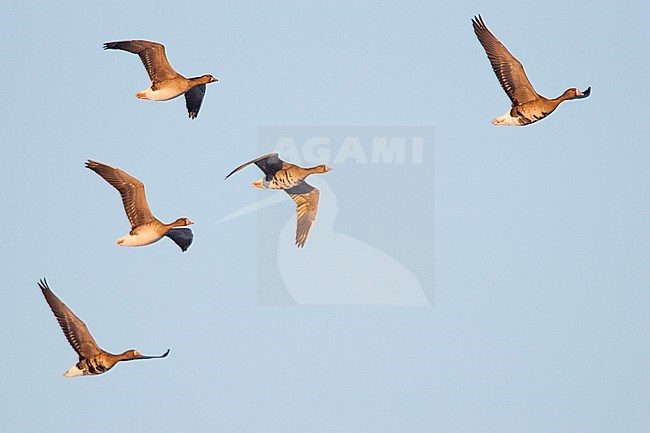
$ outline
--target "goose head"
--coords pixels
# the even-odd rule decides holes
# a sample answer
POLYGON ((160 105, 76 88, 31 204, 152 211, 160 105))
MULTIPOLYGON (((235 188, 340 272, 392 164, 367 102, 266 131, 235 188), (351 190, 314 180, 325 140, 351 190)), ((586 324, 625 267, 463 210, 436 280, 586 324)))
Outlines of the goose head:
POLYGON ((135 359, 141 356, 140 352, 134 349, 130 349, 126 351, 118 355, 117 354, 117 359, 120 360, 130 360, 135 359))
POLYGON ((180 217, 182 218, 178 218, 173 224, 175 227, 182 226, 186 226, 191 225, 194 223, 192 221, 185 217, 180 217))
POLYGON ((209 74, 205 74, 207 75, 202 75, 200 78, 202 82, 207 83, 217 82, 219 80, 209 74))
POLYGON ((170 348, 164 353, 160 355, 142 355, 138 350, 131 349, 119 355, 120 360, 124 361, 137 360, 141 360, 159 358, 164 358, 170 353, 170 348))
POLYGON ((566 99, 580 99, 585 98, 589 96, 591 91, 591 87, 589 87, 584 91, 580 91, 576 88, 571 88, 565 91, 563 95, 566 99))
POLYGON ((326 165, 322 164, 313 168, 313 172, 316 173, 324 173, 328 172, 332 170, 332 168, 326 165))

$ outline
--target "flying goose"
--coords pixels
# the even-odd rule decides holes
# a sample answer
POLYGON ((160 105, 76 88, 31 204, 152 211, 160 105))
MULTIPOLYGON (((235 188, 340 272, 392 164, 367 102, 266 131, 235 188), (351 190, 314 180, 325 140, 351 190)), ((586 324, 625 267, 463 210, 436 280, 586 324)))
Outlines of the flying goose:
POLYGON ((76 316, 49 288, 47 281, 43 278, 38 284, 44 296, 69 343, 79 356, 79 362, 64 373, 65 377, 73 377, 85 375, 96 375, 104 373, 114 367, 117 362, 124 361, 158 358, 164 358, 170 353, 169 348, 164 354, 157 356, 145 356, 132 349, 119 354, 111 354, 99 348, 83 321, 76 316))
POLYGON ((570 88, 557 98, 548 99, 538 94, 528 79, 521 64, 488 29, 480 16, 472 18, 473 29, 478 39, 485 50, 488 58, 500 84, 512 102, 510 110, 500 117, 491 120, 494 125, 523 126, 533 123, 544 118, 553 112, 561 102, 566 100, 586 98, 590 95, 591 87, 582 92, 575 88, 570 88))
POLYGON ((122 170, 89 159, 85 166, 102 177, 120 193, 125 211, 131 225, 131 231, 126 235, 116 240, 117 245, 134 247, 147 245, 155 242, 166 236, 173 240, 185 253, 193 241, 193 234, 190 228, 176 228, 193 224, 188 218, 182 217, 169 224, 164 224, 153 216, 147 203, 144 186, 139 180, 129 175, 122 170))
POLYGON ((186 106, 191 119, 196 119, 206 91, 206 84, 218 81, 214 76, 208 74, 188 79, 177 73, 171 66, 166 57, 164 44, 143 40, 128 40, 126 41, 107 42, 103 45, 104 49, 116 49, 138 54, 152 82, 150 87, 136 94, 137 98, 158 101, 164 101, 172 99, 184 94, 186 101, 186 106))
POLYGON ((266 176, 251 185, 261 189, 280 189, 286 191, 296 204, 297 227, 295 244, 299 247, 303 247, 310 229, 316 217, 320 191, 306 182, 305 178, 311 174, 328 172, 333 169, 325 165, 320 165, 308 168, 303 168, 281 160, 276 153, 271 153, 245 163, 236 168, 224 178, 226 179, 236 172, 255 162, 266 176))

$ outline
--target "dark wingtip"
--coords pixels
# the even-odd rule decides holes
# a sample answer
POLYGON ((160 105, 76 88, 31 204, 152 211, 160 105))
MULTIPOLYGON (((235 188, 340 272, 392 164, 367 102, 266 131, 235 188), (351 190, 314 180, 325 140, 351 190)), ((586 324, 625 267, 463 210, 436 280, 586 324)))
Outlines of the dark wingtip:
POLYGON ((95 162, 97 161, 91 160, 90 159, 85 162, 85 168, 89 169, 97 173, 97 169, 100 165, 102 163, 95 162))
POLYGON ((237 168, 235 169, 228 174, 224 179, 225 180, 226 180, 233 174, 237 171, 237 168))
POLYGON ((193 243, 193 234, 190 228, 184 227, 180 228, 176 227, 171 229, 164 235, 171 239, 182 251, 182 252, 186 252, 193 243))
POLYGON ((43 290, 48 290, 49 288, 48 284, 45 277, 41 278, 38 283, 40 289, 43 290))
MULTIPOLYGON (((581 92, 580 96, 575 96, 574 98, 577 99, 581 99, 585 98, 589 96, 591 92, 591 87, 588 87, 585 91, 581 92)), ((575 90, 576 92, 580 92, 576 89, 575 90)), ((575 94, 577 95, 577 93, 575 94)))
POLYGON ((158 359, 167 357, 171 349, 167 349, 167 350, 164 354, 160 355, 144 355, 140 354, 139 356, 131 358, 125 359, 123 360, 126 361, 137 360, 158 359))

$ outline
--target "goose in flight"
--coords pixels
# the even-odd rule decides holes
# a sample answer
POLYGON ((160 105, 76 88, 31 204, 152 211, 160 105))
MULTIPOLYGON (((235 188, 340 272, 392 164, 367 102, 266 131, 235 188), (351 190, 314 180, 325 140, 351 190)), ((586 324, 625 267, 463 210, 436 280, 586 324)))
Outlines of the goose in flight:
POLYGON ((488 29, 480 15, 472 19, 473 29, 479 41, 483 47, 500 84, 512 102, 511 109, 491 122, 495 125, 522 126, 536 122, 546 117, 554 111, 562 101, 585 98, 590 95, 591 87, 582 92, 572 87, 556 98, 548 99, 538 94, 528 79, 521 64, 488 29))
POLYGON ((104 49, 113 49, 127 51, 139 55, 142 62, 151 80, 151 86, 135 94, 137 98, 158 101, 164 101, 172 99, 184 94, 189 117, 194 120, 197 116, 206 91, 206 84, 219 81, 209 74, 188 79, 176 72, 171 66, 166 56, 164 44, 143 40, 128 40, 123 41, 108 42, 103 45, 104 49))
POLYGON ((253 187, 264 189, 276 189, 283 190, 292 198, 296 205, 296 211, 297 223, 295 244, 299 247, 303 247, 311 227, 316 217, 320 193, 318 189, 308 184, 305 180, 307 176, 317 173, 325 173, 333 169, 323 164, 308 168, 304 168, 281 160, 276 153, 271 153, 245 163, 236 168, 226 176, 226 179, 236 172, 253 163, 261 169, 265 176, 252 184, 253 187))
POLYGON ((120 169, 96 161, 88 160, 85 166, 99 175, 111 185, 120 193, 125 211, 131 225, 131 232, 116 240, 117 245, 134 247, 147 245, 156 242, 166 235, 171 239, 185 252, 192 243, 193 234, 190 228, 177 228, 193 224, 188 218, 182 217, 169 224, 164 224, 153 216, 148 206, 143 183, 120 169))
POLYGON ((166 357, 169 353, 169 348, 164 354, 156 356, 146 356, 134 349, 128 350, 120 354, 112 354, 101 349, 97 344, 88 330, 84 322, 75 315, 49 288, 47 281, 43 279, 37 283, 69 343, 79 356, 79 361, 63 374, 67 377, 102 374, 114 367, 120 361, 140 360, 166 357))

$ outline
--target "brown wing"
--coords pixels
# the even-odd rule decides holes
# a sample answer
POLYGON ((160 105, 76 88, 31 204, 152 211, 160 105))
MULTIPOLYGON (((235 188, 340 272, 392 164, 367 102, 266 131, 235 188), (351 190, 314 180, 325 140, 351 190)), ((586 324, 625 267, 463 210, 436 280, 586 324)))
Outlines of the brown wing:
POLYGON ((319 196, 320 194, 318 189, 304 182, 292 188, 284 190, 289 194, 296 204, 296 216, 297 220, 296 233, 296 240, 295 242, 298 247, 303 247, 312 225, 316 217, 318 206, 319 196))
POLYGON ((104 44, 104 49, 117 49, 127 51, 139 55, 142 62, 153 84, 154 83, 176 77, 179 75, 171 66, 168 61, 165 52, 165 48, 163 44, 144 40, 130 40, 124 41, 108 42, 104 44))
POLYGON ((45 279, 38 282, 38 284, 45 298, 56 318, 66 338, 72 347, 77 353, 81 359, 93 356, 102 352, 89 332, 84 322, 75 315, 50 289, 45 279))
POLYGON ((492 67, 502 87, 512 102, 513 106, 537 99, 538 95, 529 81, 521 64, 506 48, 506 47, 487 29, 480 15, 472 20, 474 31, 479 41, 485 50, 492 67))
POLYGON ((225 179, 226 179, 235 173, 253 163, 254 163, 263 171, 266 176, 267 180, 271 180, 276 173, 283 168, 284 162, 279 158, 277 153, 271 153, 247 162, 243 164, 236 168, 227 175, 225 179))
POLYGON ((117 189, 121 196, 126 214, 131 224, 132 229, 141 225, 155 220, 147 204, 144 186, 139 180, 129 175, 122 170, 89 159, 86 163, 86 167, 92 170, 102 177, 110 184, 117 189))

